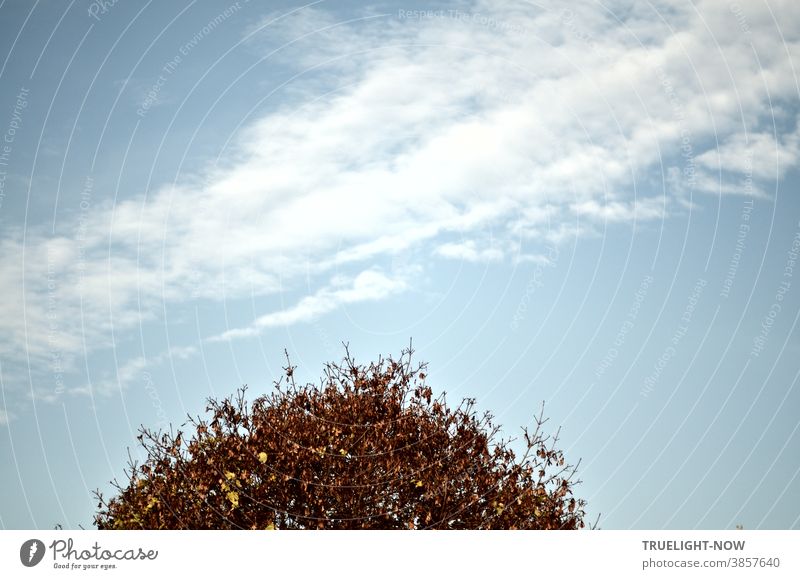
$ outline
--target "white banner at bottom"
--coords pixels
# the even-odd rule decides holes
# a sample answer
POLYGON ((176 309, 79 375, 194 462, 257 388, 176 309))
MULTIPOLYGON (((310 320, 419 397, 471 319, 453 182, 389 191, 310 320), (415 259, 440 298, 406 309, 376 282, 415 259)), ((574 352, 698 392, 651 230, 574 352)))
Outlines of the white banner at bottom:
POLYGON ((399 577, 413 579, 438 576, 462 578, 479 577, 697 577, 800 578, 800 531, 488 531, 57 531, 0 531, 0 577, 108 577, 113 579, 151 577, 218 577, 238 579, 253 571, 271 576, 294 577, 354 578, 399 577))

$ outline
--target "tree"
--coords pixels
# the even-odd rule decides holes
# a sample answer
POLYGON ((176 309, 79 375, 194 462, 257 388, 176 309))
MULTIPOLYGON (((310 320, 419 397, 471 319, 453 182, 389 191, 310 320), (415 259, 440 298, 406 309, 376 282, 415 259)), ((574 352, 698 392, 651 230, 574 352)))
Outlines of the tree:
POLYGON ((563 453, 555 448, 559 436, 543 436, 541 412, 532 433, 523 427, 524 450, 518 461, 510 440, 498 439, 499 430, 490 413, 477 414, 474 399, 464 399, 455 409, 448 408, 444 392, 436 398, 425 381, 426 364, 412 365, 411 347, 396 360, 381 358, 367 365, 358 365, 348 351, 342 363, 327 363, 320 385, 298 385, 294 379, 295 367, 288 362, 272 393, 246 403, 246 386, 224 400, 209 399, 205 419, 188 417, 191 435, 154 432, 142 427, 138 438, 148 457, 140 465, 131 459, 125 486, 113 481, 117 495, 106 502, 99 490, 95 525, 102 529, 582 529, 585 502, 572 496, 576 468, 566 465, 563 453))

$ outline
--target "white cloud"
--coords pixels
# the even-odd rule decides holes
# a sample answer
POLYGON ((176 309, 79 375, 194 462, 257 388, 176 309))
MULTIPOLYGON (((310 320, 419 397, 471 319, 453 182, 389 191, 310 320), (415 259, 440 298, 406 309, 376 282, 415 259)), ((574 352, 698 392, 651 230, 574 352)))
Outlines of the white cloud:
POLYGON ((211 337, 210 341, 226 341, 239 338, 257 336, 267 328, 286 326, 300 322, 308 322, 343 305, 360 302, 380 300, 404 290, 409 286, 403 278, 391 278, 376 270, 367 270, 362 272, 353 279, 334 278, 328 286, 322 288, 315 293, 302 299, 295 305, 289 308, 264 315, 260 317, 247 327, 228 330, 218 336, 211 337))
POLYGON ((662 218, 665 214, 664 207, 666 200, 657 198, 640 198, 631 202, 625 202, 613 201, 604 203, 593 200, 589 200, 574 204, 572 208, 580 217, 602 222, 630 222, 635 220, 642 221, 662 218))
POLYGON ((144 372, 164 363, 170 359, 185 360, 195 355, 198 351, 195 346, 174 346, 159 354, 151 357, 139 356, 126 361, 115 369, 111 375, 71 390, 71 394, 88 395, 108 395, 122 391, 137 381, 141 382, 144 378, 144 372))
POLYGON ((13 418, 13 416, 4 409, 0 408, 0 425, 7 425, 13 418))
POLYGON ((504 252, 500 249, 492 246, 479 248, 474 240, 467 240, 459 243, 451 242, 440 245, 436 250, 436 254, 448 258, 472 262, 489 262, 502 260, 504 256, 504 252))
POLYGON ((797 165, 798 155, 800 151, 800 134, 797 130, 777 140, 773 134, 767 133, 754 133, 747 136, 737 135, 730 137, 717 149, 705 152, 697 158, 698 162, 714 172, 723 169, 749 175, 756 178, 765 179, 774 179, 782 177, 788 169, 797 165))
POLYGON ((668 218, 674 207, 690 208, 689 191, 741 193, 741 145, 750 134, 755 193, 765 190, 764 181, 797 164, 797 134, 771 136, 773 113, 783 127, 795 124, 797 88, 793 65, 800 55, 800 21, 794 3, 741 4, 739 15, 724 1, 685 2, 578 4, 565 11, 560 4, 539 8, 514 1, 483 1, 462 5, 462 18, 399 19, 394 16, 342 23, 331 12, 305 9, 266 28, 251 41, 253 50, 270 50, 295 39, 278 54, 306 72, 288 88, 293 98, 249 124, 223 163, 208 171, 108 208, 97 203, 84 226, 60 232, 54 239, 44 231, 4 232, 0 240, 0 356, 46 367, 107 346, 111 339, 160 316, 165 304, 200 299, 219 301, 296 290, 309 271, 314 291, 291 309, 264 315, 252 327, 229 331, 255 335, 265 327, 301 322, 345 304, 388 297, 409 287, 372 269, 374 259, 414 247, 428 253, 475 260, 500 259, 499 252, 520 236, 535 243, 558 243, 593 229, 593 223, 668 218), (333 271, 344 266, 358 272, 348 289, 325 284, 333 271), (498 232, 497 251, 476 245, 487 227, 498 232), (662 170, 668 172, 669 190, 660 191, 662 170), (445 241, 455 234, 465 241, 455 246, 445 241))

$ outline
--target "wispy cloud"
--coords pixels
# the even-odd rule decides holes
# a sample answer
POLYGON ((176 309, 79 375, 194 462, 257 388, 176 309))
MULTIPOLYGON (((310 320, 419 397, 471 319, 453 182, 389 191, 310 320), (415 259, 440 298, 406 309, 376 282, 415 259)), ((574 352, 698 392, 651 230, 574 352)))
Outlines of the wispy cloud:
POLYGON ((285 326, 300 322, 307 322, 336 309, 343 305, 361 302, 381 300, 404 290, 408 287, 407 281, 401 277, 390 277, 377 270, 365 270, 352 279, 335 278, 330 285, 322 288, 315 293, 302 299, 295 305, 289 308, 263 315, 246 327, 228 330, 217 336, 212 337, 209 341, 224 341, 240 338, 257 336, 267 328, 285 326))
POLYGON ((97 205, 83 224, 74 223, 54 236, 43 230, 5 231, 0 239, 0 356, 43 368, 106 347, 111 339, 159 317, 165 304, 273 295, 299 286, 310 270, 313 293, 287 310, 268 313, 246 328, 229 330, 224 337, 255 335, 265 328, 306 321, 342 305, 387 298, 410 286, 373 268, 373 260, 414 246, 418 255, 440 255, 474 261, 515 259, 514 239, 526 242, 525 255, 537 255, 536 244, 560 243, 599 223, 667 219, 675 207, 692 208, 696 192, 741 193, 748 161, 752 163, 753 190, 798 162, 796 119, 787 103, 797 95, 793 63, 800 55, 800 21, 794 3, 738 4, 741 14, 733 14, 730 3, 713 0, 694 4, 672 1, 633 7, 628 3, 542 8, 508 1, 466 3, 456 17, 393 15, 354 20, 316 9, 301 10, 251 38, 252 49, 272 51, 305 72, 285 89, 292 97, 246 126, 228 156, 212 169, 112 206, 97 205), (345 264, 350 280, 342 287, 329 279, 345 264), (479 245, 488 226, 498 241, 489 248, 479 245))
POLYGON ((176 360, 185 360, 197 354, 198 350, 192 346, 175 346, 155 356, 148 357, 140 356, 127 360, 114 370, 112 375, 70 390, 72 394, 84 395, 107 395, 122 391, 135 382, 143 380, 143 373, 156 367, 171 359, 176 360))
POLYGON ((768 133, 751 133, 745 141, 740 134, 730 137, 716 149, 705 152, 698 156, 698 162, 709 170, 718 172, 722 170, 734 171, 763 180, 781 178, 789 168, 796 167, 800 150, 800 127, 796 127, 794 131, 784 135, 778 136, 768 133))
POLYGON ((635 220, 644 221, 664 218, 666 199, 650 198, 645 198, 630 202, 613 201, 604 203, 593 200, 589 200, 578 203, 572 205, 572 209, 581 217, 600 222, 631 222, 635 220))
POLYGON ((475 240, 467 240, 462 242, 451 242, 443 244, 436 248, 436 254, 443 257, 471 262, 489 262, 501 260, 504 256, 504 252, 497 247, 492 246, 480 247, 475 240))

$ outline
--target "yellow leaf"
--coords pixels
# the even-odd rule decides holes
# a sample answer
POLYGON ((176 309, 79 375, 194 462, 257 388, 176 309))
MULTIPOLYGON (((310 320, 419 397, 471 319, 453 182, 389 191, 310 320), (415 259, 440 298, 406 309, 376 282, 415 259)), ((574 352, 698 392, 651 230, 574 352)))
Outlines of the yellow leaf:
POLYGON ((237 492, 233 491, 229 492, 228 492, 226 496, 231 503, 234 508, 239 506, 239 496, 237 492))
POLYGON ((271 523, 265 527, 265 530, 276 530, 274 523, 271 523))
POLYGON ((417 481, 415 486, 417 487, 421 487, 425 484, 421 481, 417 481))
POLYGON ((265 452, 260 452, 258 456, 258 458, 259 462, 263 464, 266 463, 267 459, 267 453, 265 452))
POLYGON ((227 480, 231 480, 237 476, 232 472, 228 471, 224 473, 226 474, 225 475, 227 480))
POLYGON ((344 449, 340 449, 339 453, 343 456, 347 455, 347 451, 344 449))

